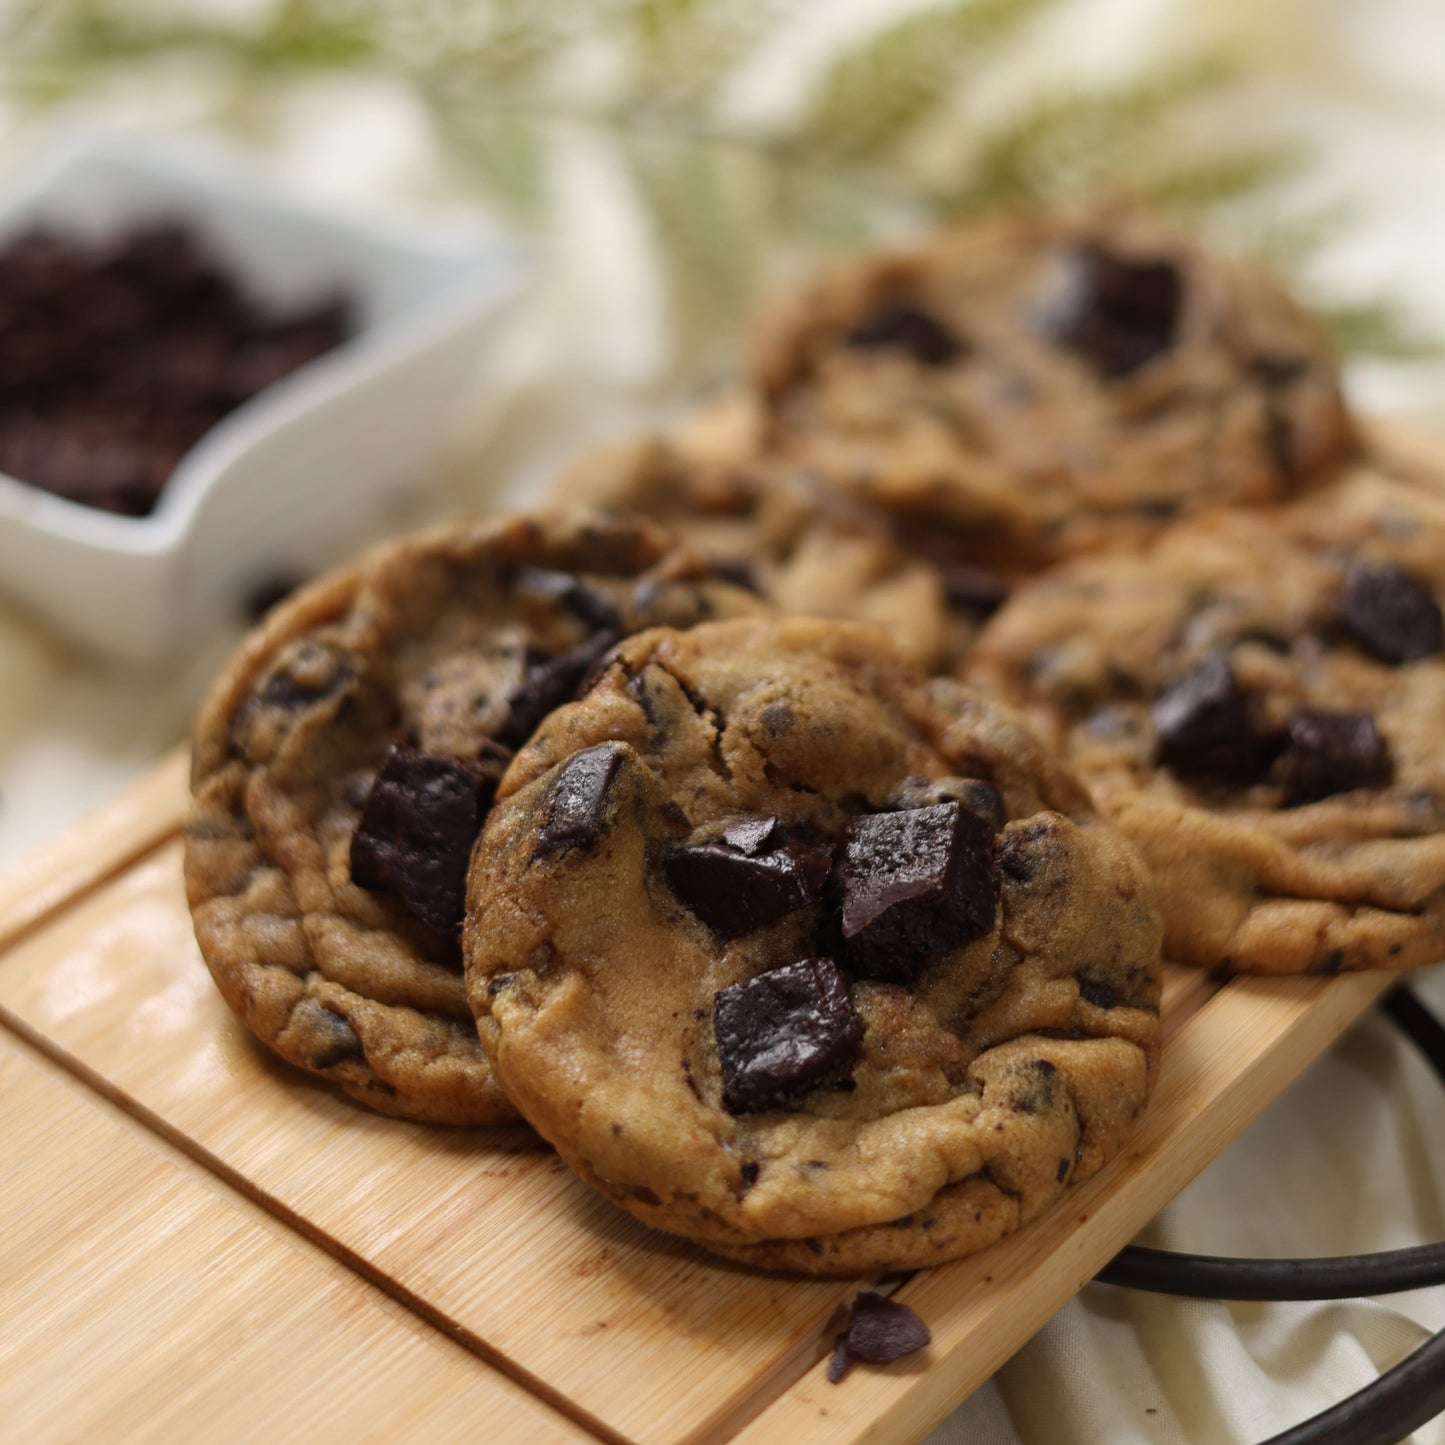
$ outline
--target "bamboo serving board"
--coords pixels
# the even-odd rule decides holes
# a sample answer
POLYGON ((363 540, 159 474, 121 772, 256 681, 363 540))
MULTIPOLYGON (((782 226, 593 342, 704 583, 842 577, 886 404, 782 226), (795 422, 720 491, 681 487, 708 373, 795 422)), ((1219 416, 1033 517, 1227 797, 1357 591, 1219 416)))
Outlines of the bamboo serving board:
POLYGON ((933 1331, 929 1350, 886 1367, 860 1367, 836 1387, 823 1378, 839 1313, 860 1282, 795 1280, 746 1270, 644 1228, 581 1186, 526 1129, 454 1131, 386 1120, 303 1078, 254 1044, 217 995, 195 946, 180 879, 186 760, 178 754, 87 824, 0 882, 0 1133, 8 1166, 0 1175, 0 1292, 8 1329, 0 1335, 0 1420, 26 1422, 17 1439, 234 1437, 263 1430, 320 1440, 472 1437, 487 1441, 783 1442, 916 1441, 983 1382, 1392 984, 1390 975, 1228 980, 1172 968, 1165 977, 1163 1070, 1152 1104, 1124 1152, 1042 1218, 978 1257, 917 1274, 895 1289, 933 1331))

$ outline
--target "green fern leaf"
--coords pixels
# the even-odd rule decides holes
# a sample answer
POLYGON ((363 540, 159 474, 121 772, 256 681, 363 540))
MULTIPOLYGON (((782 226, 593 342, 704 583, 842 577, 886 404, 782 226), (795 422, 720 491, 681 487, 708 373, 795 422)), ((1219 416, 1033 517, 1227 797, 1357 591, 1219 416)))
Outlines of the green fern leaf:
POLYGON ((1023 199, 1058 199, 1106 181, 1112 188, 1129 184, 1141 149, 1158 144, 1158 132, 1190 104, 1221 89, 1235 76, 1234 66, 1220 57, 1206 56, 1185 61, 1132 82, 1046 101, 986 136, 977 149, 961 183, 938 198, 943 210, 952 212, 1023 199))
POLYGON ((844 52, 832 63, 816 90, 800 131, 804 142, 820 150, 853 159, 876 157, 914 130, 951 95, 960 78, 1023 28, 1035 15, 1050 7, 1052 0, 953 0, 939 7, 904 17, 868 39, 860 48, 844 52))

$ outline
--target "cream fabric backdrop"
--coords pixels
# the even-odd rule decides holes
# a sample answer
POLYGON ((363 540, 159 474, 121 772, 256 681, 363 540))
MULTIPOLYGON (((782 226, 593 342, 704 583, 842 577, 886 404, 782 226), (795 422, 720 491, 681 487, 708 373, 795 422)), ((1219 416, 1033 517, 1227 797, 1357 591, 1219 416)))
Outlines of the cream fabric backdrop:
MULTIPOLYGON (((1026 59, 1024 82, 1045 86, 1066 57, 1071 73, 1142 54, 1183 30, 1224 33, 1255 59, 1260 71, 1230 120, 1244 132, 1304 133, 1316 143, 1321 185, 1358 198, 1360 217, 1329 259, 1326 284, 1390 286, 1417 306, 1422 322, 1445 336, 1445 18, 1438 0, 1194 0, 1077 0, 1026 59)), ((1012 1362, 936 1433, 939 1443, 1058 1445, 1103 1441, 1233 1445, 1270 1436, 1360 1387, 1445 1325, 1445 1290, 1371 1301, 1269 1306, 1184 1302, 1093 1285, 1062 1310, 1012 1362)), ((569 141, 555 177, 563 203, 539 294, 488 363, 445 470, 449 509, 516 502, 537 495, 557 462, 599 437, 622 434, 680 401, 666 386, 670 320, 647 225, 607 149, 582 132, 569 141)), ((1347 1253, 1445 1238, 1445 1094, 1384 1022, 1368 1021, 1263 1117, 1152 1225, 1145 1242, 1204 1252, 1283 1255, 1347 1253)), ((184 735, 197 700, 237 634, 219 632, 194 656, 149 677, 130 676, 87 658, 16 609, 0 602, 0 867, 77 819, 184 735)), ((351 213, 444 209, 462 203, 409 99, 383 86, 337 81, 287 101, 257 161, 280 182, 351 213)), ((864 29, 905 6, 906 0, 854 0, 801 7, 798 17, 736 75, 727 103, 743 115, 789 105, 800 71, 822 64, 839 27, 864 29)), ((96 95, 41 124, 0 111, 0 180, 63 130, 93 126, 177 129, 205 111, 204 99, 181 72, 169 83, 96 95)), ((1445 365, 1358 367, 1349 382, 1360 405, 1445 431, 1445 365)), ((1419 985, 1445 1011, 1445 974, 1436 967, 1419 985)), ((1412 1437, 1423 1445, 1445 1445, 1445 1422, 1436 1421, 1412 1437)))

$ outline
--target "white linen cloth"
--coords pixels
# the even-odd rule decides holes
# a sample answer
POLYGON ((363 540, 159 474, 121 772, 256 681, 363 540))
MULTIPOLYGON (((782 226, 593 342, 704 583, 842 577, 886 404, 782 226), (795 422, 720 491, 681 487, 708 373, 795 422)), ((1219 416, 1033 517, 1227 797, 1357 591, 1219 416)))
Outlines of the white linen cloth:
MULTIPOLYGON (((936 1432, 934 1441, 975 1445, 1248 1444, 1301 1421, 1362 1386, 1445 1326, 1445 1290, 1339 1303, 1263 1305, 1184 1301, 1091 1284, 936 1432)), ((1079 0, 1068 58, 1150 42, 1205 11, 1255 55, 1264 74, 1240 109, 1241 125, 1291 124, 1315 138, 1330 187, 1358 199, 1362 216, 1330 263, 1338 282, 1389 286, 1417 307, 1421 323, 1445 335, 1445 35, 1436 1, 1256 0, 1079 0)), ((1355 1253, 1445 1238, 1445 1092, 1386 1021, 1372 1018, 1341 1043, 1161 1214, 1140 1242, 1204 1253, 1293 1256, 1355 1253)), ((579 133, 553 178, 562 202, 544 285, 491 364, 447 474, 450 511, 514 503, 538 496, 557 463, 602 435, 621 435, 678 401, 666 386, 667 304, 648 235, 606 150, 579 133)), ((154 675, 136 676, 86 657, 17 608, 0 601, 0 867, 62 830, 185 736, 197 702, 238 633, 220 632, 195 654, 154 675)), ((294 102, 258 158, 283 184, 356 213, 455 201, 408 101, 386 88, 338 83, 294 102)), ((80 125, 180 128, 202 108, 183 82, 93 98, 40 125, 0 111, 0 176, 13 173, 59 129, 80 125)), ((1349 377, 1357 404, 1445 429, 1445 365, 1358 368, 1349 377)), ((798 67, 821 63, 828 25, 795 25, 735 88, 734 105, 765 107, 786 97, 798 67)), ((904 0, 821 6, 834 23, 865 26, 904 0)), ((1419 989, 1445 1013, 1445 969, 1418 975, 1419 989)), ((1420 1445, 1445 1445, 1445 1421, 1437 1420, 1411 1437, 1420 1445)))

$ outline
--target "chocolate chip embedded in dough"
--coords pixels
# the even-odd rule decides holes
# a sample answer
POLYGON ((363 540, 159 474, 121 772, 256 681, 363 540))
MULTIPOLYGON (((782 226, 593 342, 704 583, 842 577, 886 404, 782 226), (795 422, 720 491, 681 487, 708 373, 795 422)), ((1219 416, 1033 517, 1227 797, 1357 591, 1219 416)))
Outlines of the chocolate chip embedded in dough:
POLYGON ((1184 282, 1177 268, 1167 261, 1141 262, 1119 257, 1096 245, 1077 246, 1069 255, 1069 278, 1065 297, 1044 319, 1044 332, 1079 353, 1107 378, 1120 379, 1129 376, 1172 347, 1183 307, 1184 282))
POLYGON ((831 959, 809 957, 716 992, 712 1019, 723 1079, 723 1106, 733 1115, 773 1108, 789 1097, 811 1089, 840 1082, 849 1077, 865 1028, 849 997, 848 983, 831 959))
POLYGON ((950 561, 938 565, 937 569, 947 602, 953 608, 970 612, 980 617, 990 616, 1004 604, 1012 590, 1009 580, 1003 575, 978 566, 956 561, 950 561))
POLYGON ((1257 723, 1255 703, 1238 682, 1227 657, 1216 653, 1205 658, 1189 673, 1164 690, 1154 702, 1153 713, 1158 761, 1186 779, 1214 779, 1242 783, 1258 779, 1267 768, 1272 749, 1257 723))
POLYGON ((464 911, 466 873, 471 851, 496 789, 495 771, 470 760, 430 755, 394 745, 388 752, 372 786, 350 844, 351 877, 360 887, 392 893, 410 914, 443 939, 455 939, 464 911))
POLYGON ((534 857, 550 857, 575 849, 590 850, 600 839, 610 823, 610 799, 616 779, 629 750, 624 743, 605 742, 573 754, 559 768, 542 809, 534 857))
POLYGON ((1289 720, 1287 744, 1276 765, 1275 774, 1284 789, 1283 805, 1292 807, 1358 788, 1386 787, 1393 778, 1393 760, 1371 714, 1300 708, 1289 720))
POLYGON ((365 1060, 364 1049, 360 1038, 347 1018, 312 999, 307 999, 298 1007, 297 1014, 303 1013, 307 1037, 307 1053, 311 1067, 321 1071, 352 1060, 365 1060))
POLYGON ((518 590, 559 604, 594 630, 619 630, 623 624, 617 609, 609 599, 572 573, 541 568, 526 564, 518 564, 511 572, 512 586, 518 590))
POLYGON ((998 884, 993 858, 994 828, 956 800, 937 805, 858 817, 847 826, 842 867, 842 927, 845 965, 858 976, 907 984, 940 955, 988 934, 994 926, 998 884))
POLYGON ((821 899, 830 869, 832 853, 827 844, 800 836, 780 838, 775 819, 767 819, 770 828, 760 837, 745 824, 735 824, 724 833, 724 841, 669 848, 664 859, 664 873, 671 891, 716 935, 724 940, 740 937, 821 899), (729 834, 740 837, 743 847, 735 844, 729 834), (766 840, 774 843, 768 851, 761 851, 766 840))
POLYGON ((1416 579, 1392 564, 1375 568, 1359 562, 1349 569, 1336 604, 1338 622, 1369 652, 1381 661, 1397 665, 1441 653, 1445 640, 1441 608, 1432 593, 1416 579))
POLYGON ((914 1311, 899 1302, 873 1292, 864 1292, 854 1301, 845 1330, 837 1336, 834 1351, 827 1370, 827 1378, 830 1383, 839 1383, 857 1362, 888 1363, 925 1348, 931 1343, 931 1331, 914 1311))
POLYGON ((845 344, 855 350, 902 350, 923 365, 936 367, 948 365, 966 354, 969 348, 951 329, 921 308, 906 302, 891 302, 880 307, 848 334, 845 344))
POLYGON ((567 651, 540 660, 531 667, 509 698, 510 709, 507 721, 497 732, 497 741, 510 748, 520 748, 550 712, 574 699, 589 675, 609 649, 621 639, 621 632, 603 629, 567 651))

